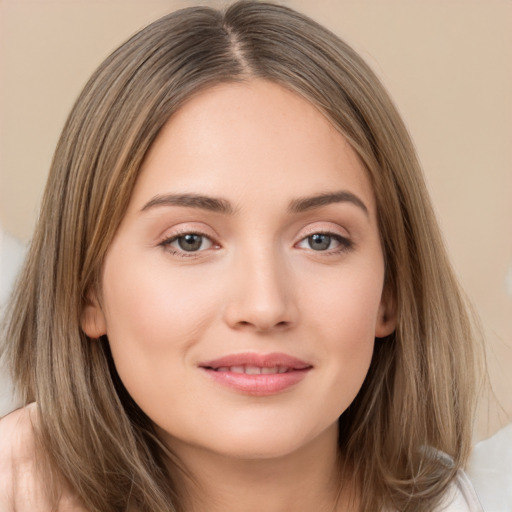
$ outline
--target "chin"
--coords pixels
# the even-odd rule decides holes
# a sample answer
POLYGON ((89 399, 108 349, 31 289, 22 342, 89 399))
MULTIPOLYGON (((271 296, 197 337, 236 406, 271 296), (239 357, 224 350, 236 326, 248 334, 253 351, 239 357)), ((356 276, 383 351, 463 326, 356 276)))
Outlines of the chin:
POLYGON ((327 449, 335 449, 337 443, 338 433, 337 423, 325 429, 319 428, 301 429, 297 428, 297 424, 287 423, 282 420, 271 425, 239 424, 232 424, 230 428, 216 429, 211 425, 209 430, 192 437, 190 432, 186 439, 177 439, 171 440, 171 450, 173 443, 182 446, 182 444, 223 457, 232 459, 260 461, 283 458, 312 448, 317 454, 318 444, 329 445, 327 449))
POLYGON ((281 436, 254 436, 250 438, 241 438, 234 440, 232 438, 228 444, 222 447, 222 453, 226 456, 232 458, 248 460, 268 460, 282 458, 299 451, 306 443, 304 442, 294 441, 290 439, 282 439, 281 436))

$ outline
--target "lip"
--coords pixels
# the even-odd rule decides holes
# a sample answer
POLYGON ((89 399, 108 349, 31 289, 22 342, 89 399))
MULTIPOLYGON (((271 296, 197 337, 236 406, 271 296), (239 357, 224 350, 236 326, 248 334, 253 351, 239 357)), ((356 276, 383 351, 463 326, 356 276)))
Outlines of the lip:
POLYGON ((313 367, 311 364, 289 355, 281 353, 262 354, 252 353, 241 353, 224 356, 211 361, 203 362, 197 366, 216 382, 241 393, 256 396, 266 396, 276 394, 286 390, 302 381, 313 367), (230 371, 234 367, 250 367, 262 369, 279 368, 281 372, 286 368, 286 373, 273 373, 253 374, 241 373, 230 371))

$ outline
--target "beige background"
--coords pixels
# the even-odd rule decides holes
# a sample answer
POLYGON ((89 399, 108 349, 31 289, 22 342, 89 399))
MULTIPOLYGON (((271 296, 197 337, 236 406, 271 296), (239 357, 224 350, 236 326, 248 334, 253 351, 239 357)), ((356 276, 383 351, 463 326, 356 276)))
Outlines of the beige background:
MULTIPOLYGON (((512 25, 512 0, 357 0, 290 0, 285 3, 310 15, 350 42, 369 62, 385 83, 403 115, 416 143, 456 270, 482 318, 486 333, 491 379, 500 407, 493 401, 480 412, 478 437, 487 436, 512 419, 512 25)), ((130 35, 151 21, 175 8, 199 3, 190 1, 122 0, 0 0, 0 229, 25 243, 30 238, 53 149, 66 115, 83 84, 102 59, 130 35)), ((203 4, 217 5, 227 3, 211 1, 203 4)))

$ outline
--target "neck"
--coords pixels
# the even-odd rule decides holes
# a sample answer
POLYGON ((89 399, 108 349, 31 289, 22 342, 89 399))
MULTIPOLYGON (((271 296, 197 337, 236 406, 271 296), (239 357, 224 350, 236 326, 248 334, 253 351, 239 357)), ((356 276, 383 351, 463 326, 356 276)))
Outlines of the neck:
POLYGON ((195 447, 179 445, 173 442, 173 451, 180 459, 187 472, 192 478, 187 477, 181 472, 173 471, 173 476, 182 497, 184 512, 217 512, 229 510, 240 512, 287 512, 292 509, 296 512, 353 512, 357 510, 352 502, 354 485, 347 479, 342 483, 340 469, 342 462, 337 451, 337 427, 320 435, 312 442, 293 453, 274 458, 258 459, 247 459, 227 457, 195 447))

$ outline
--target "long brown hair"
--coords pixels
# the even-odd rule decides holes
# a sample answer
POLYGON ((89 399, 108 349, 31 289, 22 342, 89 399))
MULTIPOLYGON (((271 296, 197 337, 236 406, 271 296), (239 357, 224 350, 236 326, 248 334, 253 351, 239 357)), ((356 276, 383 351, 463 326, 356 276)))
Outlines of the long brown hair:
POLYGON ((411 140, 398 113, 376 76, 347 44, 310 19, 284 6, 252 1, 235 3, 223 12, 204 7, 194 7, 172 13, 139 32, 106 59, 88 82, 71 112, 57 146, 43 200, 39 222, 7 316, 3 351, 24 404, 37 401, 41 418, 38 435, 42 451, 92 512, 112 512, 126 509, 128 499, 141 511, 161 512, 180 509, 179 499, 166 470, 168 453, 159 441, 150 422, 124 389, 113 364, 107 340, 88 339, 80 328, 80 316, 90 288, 99 285, 103 260, 126 209, 144 157, 164 124, 192 95, 219 82, 244 81, 256 77, 276 82, 298 93, 315 105, 349 141, 366 166, 375 194, 386 266, 386 289, 396 304, 398 319, 395 334, 377 341, 371 367, 359 395, 340 419, 339 449, 358 475, 363 510, 374 512, 388 507, 417 512, 431 510, 469 454, 475 388, 475 343, 468 310, 448 261, 411 140))

